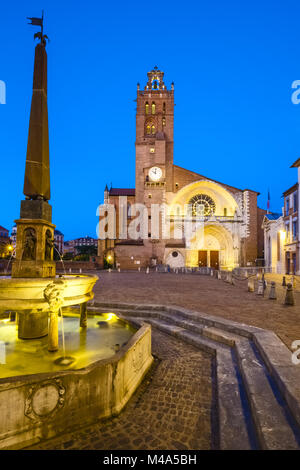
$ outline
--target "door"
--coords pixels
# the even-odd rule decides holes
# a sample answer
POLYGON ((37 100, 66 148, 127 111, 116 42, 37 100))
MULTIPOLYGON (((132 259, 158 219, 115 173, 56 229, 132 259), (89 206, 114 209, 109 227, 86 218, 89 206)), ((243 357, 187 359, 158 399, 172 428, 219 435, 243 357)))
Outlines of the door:
POLYGON ((199 250, 198 253, 198 263, 199 267, 207 267, 207 251, 205 250, 199 250))
POLYGON ((296 253, 293 253, 292 256, 292 274, 294 274, 295 276, 296 272, 296 253))
POLYGON ((210 251, 210 267, 214 268, 215 269, 219 269, 219 251, 215 251, 214 250, 210 251))
POLYGON ((286 274, 290 274, 290 253, 286 253, 286 274))

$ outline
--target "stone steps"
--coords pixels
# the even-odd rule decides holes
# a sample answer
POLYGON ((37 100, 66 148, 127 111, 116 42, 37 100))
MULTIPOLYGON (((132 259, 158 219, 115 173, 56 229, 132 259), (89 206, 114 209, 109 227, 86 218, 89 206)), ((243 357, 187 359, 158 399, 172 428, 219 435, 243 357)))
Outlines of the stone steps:
POLYGON ((272 384, 271 379, 262 361, 250 342, 246 340, 241 340, 236 343, 235 347, 237 354, 238 361, 250 406, 261 449, 275 450, 281 448, 287 450, 300 448, 296 438, 293 427, 289 422, 289 413, 286 406, 284 407, 278 390, 272 384))
POLYGON ((195 332, 189 331, 183 328, 155 318, 132 317, 126 316, 126 319, 140 326, 144 322, 150 323, 154 327, 160 330, 192 345, 216 357, 217 399, 219 414, 219 439, 221 449, 243 450, 247 450, 255 448, 249 427, 252 428, 245 416, 245 403, 243 403, 240 391, 240 382, 234 362, 230 347, 199 335, 199 331, 195 332))
MULTIPOLYGON (((112 311, 125 318, 138 324, 145 322, 212 355, 215 367, 216 401, 218 405, 219 427, 219 444, 221 449, 300 449, 300 368, 291 363, 291 353, 273 332, 199 312, 190 311, 183 308, 153 305, 141 305, 115 304, 112 311)), ((98 304, 97 308, 101 307, 105 304, 98 304)))
POLYGON ((220 448, 236 450, 241 449, 299 449, 299 439, 297 425, 293 421, 289 410, 274 382, 270 384, 271 378, 262 358, 254 350, 253 342, 246 338, 212 326, 206 326, 203 321, 199 322, 175 315, 150 311, 145 311, 143 316, 126 316, 127 320, 139 323, 146 322, 166 333, 176 337, 214 356, 216 362, 217 396, 219 419, 219 434, 220 448))

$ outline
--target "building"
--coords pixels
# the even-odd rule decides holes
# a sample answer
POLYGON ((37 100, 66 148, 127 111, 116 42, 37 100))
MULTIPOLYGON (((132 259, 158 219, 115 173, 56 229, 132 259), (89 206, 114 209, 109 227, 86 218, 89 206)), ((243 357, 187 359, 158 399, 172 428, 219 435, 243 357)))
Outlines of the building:
POLYGON ((13 247, 14 252, 16 248, 17 229, 17 225, 15 224, 12 229, 11 234, 11 243, 13 247))
POLYGON ((270 214, 265 214, 263 222, 264 236, 264 244, 265 248, 264 253, 265 261, 264 265, 270 271, 281 274, 285 272, 285 253, 284 249, 285 239, 285 231, 283 218, 282 214, 278 213, 268 213, 270 214))
POLYGON ((265 258, 265 265, 271 270, 276 273, 283 274, 300 274, 300 268, 299 264, 300 256, 300 222, 298 214, 298 210, 300 202, 299 196, 300 172, 300 158, 290 168, 298 168, 298 182, 288 189, 283 194, 284 202, 282 210, 282 214, 269 214, 265 215, 262 226, 264 230, 265 258))
POLYGON ((64 234, 60 231, 56 229, 54 231, 54 243, 55 247, 62 256, 64 252, 64 234))
POLYGON ((98 240, 88 236, 84 237, 82 237, 75 239, 67 241, 64 244, 64 253, 73 253, 74 255, 78 254, 79 251, 78 251, 77 247, 95 247, 97 250, 98 244, 98 240))
POLYGON ((4 227, 0 226, 0 257, 5 257, 9 255, 11 253, 12 249, 11 242, 9 236, 9 230, 5 229, 4 227))
POLYGON ((284 213, 283 217, 285 232, 285 243, 284 247, 285 255, 285 269, 286 273, 295 274, 299 271, 299 230, 298 209, 299 203, 298 199, 299 195, 299 183, 297 183, 283 193, 284 201, 284 213))
MULTIPOLYGON (((136 204, 142 204, 146 209, 147 215, 143 223, 143 233, 147 235, 139 238, 124 237, 117 222, 115 237, 110 236, 106 238, 100 234, 98 255, 125 268, 133 268, 158 264, 166 264, 172 267, 191 266, 210 266, 216 268, 231 269, 238 266, 255 266, 258 258, 263 258, 263 232, 261 226, 265 212, 257 207, 258 192, 250 189, 240 189, 207 177, 200 173, 181 168, 173 163, 174 84, 168 90, 164 82, 164 73, 155 67, 148 75, 148 81, 143 90, 137 87, 136 135, 136 188, 104 188, 104 204, 114 207, 117 221, 123 216, 124 206, 127 206, 127 225, 129 229, 136 213, 136 204), (153 232, 153 206, 162 204, 159 234, 153 232), (188 236, 185 229, 189 221, 194 224, 188 236), (168 223, 170 227, 169 239, 163 234, 168 223)), ((99 227, 104 216, 101 212, 99 227)))

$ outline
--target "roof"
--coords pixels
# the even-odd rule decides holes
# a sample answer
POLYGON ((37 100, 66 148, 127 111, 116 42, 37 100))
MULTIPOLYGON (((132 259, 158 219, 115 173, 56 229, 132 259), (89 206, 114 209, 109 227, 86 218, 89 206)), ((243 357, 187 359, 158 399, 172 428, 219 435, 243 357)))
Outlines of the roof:
POLYGON ((265 217, 269 220, 276 220, 282 216, 282 214, 278 213, 268 213, 270 214, 265 214, 265 217))
POLYGON ((1 231, 5 231, 9 232, 9 230, 1 226, 0 225, 0 229, 1 231))
POLYGON ((295 184, 285 191, 283 192, 283 196, 286 196, 290 194, 298 189, 298 183, 295 183, 295 184))
POLYGON ((109 195, 112 196, 135 196, 135 188, 111 188, 109 191, 109 195))
POLYGON ((200 174, 194 171, 186 169, 177 165, 174 165, 174 168, 176 168, 198 175, 203 179, 211 181, 233 190, 242 192, 245 191, 250 191, 259 195, 260 193, 256 191, 248 189, 243 189, 237 188, 227 184, 213 179, 200 174))
POLYGON ((54 235, 59 235, 63 236, 63 233, 60 231, 56 229, 55 229, 54 233, 56 234, 54 235))
POLYGON ((289 168, 298 167, 300 166, 300 158, 298 158, 291 166, 291 167, 289 168))

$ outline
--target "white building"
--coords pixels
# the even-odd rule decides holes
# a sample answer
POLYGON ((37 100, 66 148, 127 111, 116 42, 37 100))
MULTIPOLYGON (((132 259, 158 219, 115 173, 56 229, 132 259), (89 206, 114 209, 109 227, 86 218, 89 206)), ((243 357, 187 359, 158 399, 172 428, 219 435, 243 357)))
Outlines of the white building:
POLYGON ((300 157, 290 168, 298 168, 298 182, 288 189, 283 193, 284 201, 284 206, 282 210, 282 214, 266 214, 263 219, 264 239, 264 250, 265 266, 271 269, 273 272, 281 274, 300 274, 300 219, 298 212, 300 205, 300 193, 299 189, 300 183, 300 157))

